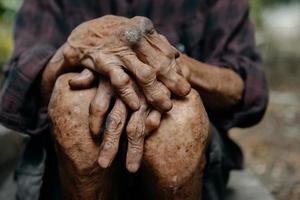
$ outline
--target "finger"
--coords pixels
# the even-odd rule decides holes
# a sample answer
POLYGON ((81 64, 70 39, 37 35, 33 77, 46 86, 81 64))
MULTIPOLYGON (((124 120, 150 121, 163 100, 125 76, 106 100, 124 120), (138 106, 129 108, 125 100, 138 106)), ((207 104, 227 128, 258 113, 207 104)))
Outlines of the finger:
POLYGON ((72 68, 76 67, 76 65, 80 64, 81 53, 75 48, 72 47, 70 42, 68 41, 63 45, 61 46, 50 60, 45 68, 45 70, 43 74, 42 89, 43 87, 43 96, 46 102, 49 101, 56 79, 62 74, 72 70, 72 68), (44 73, 45 75, 47 77, 44 77, 44 73))
POLYGON ((132 81, 129 76, 125 73, 123 69, 119 68, 115 68, 110 71, 110 73, 109 73, 112 85, 117 89, 119 95, 133 111, 139 109, 140 105, 140 102, 136 93, 132 85, 132 81))
POLYGON ((133 46, 137 44, 140 40, 142 36, 141 32, 140 31, 137 27, 128 25, 124 28, 121 28, 119 31, 118 36, 120 41, 126 46, 133 46))
POLYGON ((63 54, 63 50, 64 46, 62 46, 62 47, 58 49, 54 55, 47 64, 43 73, 42 82, 42 86, 43 90, 42 90, 45 101, 49 101, 50 97, 52 93, 53 88, 56 80, 61 73, 62 69, 66 62, 63 54))
POLYGON ((128 147, 126 159, 126 166, 128 170, 129 171, 133 173, 137 171, 139 168, 142 158, 144 145, 145 131, 145 123, 147 114, 147 110, 145 106, 141 105, 140 109, 132 114, 132 115, 128 123, 126 130, 128 138, 128 147))
POLYGON ((92 85, 96 79, 96 74, 92 71, 91 70, 86 68, 78 75, 73 78, 69 81, 70 88, 73 90, 82 89, 87 89, 92 87, 92 85))
POLYGON ((176 65, 175 58, 175 52, 171 48, 165 47, 170 44, 165 44, 163 40, 159 39, 160 37, 153 33, 154 36, 150 35, 151 36, 146 36, 142 39, 141 39, 139 43, 136 47, 137 54, 141 60, 153 67, 157 69, 158 79, 162 81, 172 92, 180 96, 186 96, 190 91, 191 87, 189 83, 180 75, 176 71, 180 68, 176 65))
POLYGON ((101 167, 106 168, 110 166, 115 157, 117 153, 120 139, 122 131, 123 130, 127 115, 127 110, 125 104, 119 99, 117 99, 113 108, 111 112, 108 116, 106 122, 106 128, 104 133, 104 137, 100 148, 100 152, 98 162, 101 167))
POLYGON ((111 87, 110 83, 106 80, 101 80, 99 84, 96 94, 90 105, 89 114, 89 125, 91 133, 95 136, 99 134, 101 129, 102 124, 106 113, 107 113, 113 93, 113 89, 111 87))
POLYGON ((152 21, 148 18, 143 16, 136 16, 130 19, 131 23, 135 25, 135 26, 139 28, 140 32, 144 35, 153 34, 155 31, 152 21))
POLYGON ((76 46, 76 41, 78 38, 69 37, 63 47, 63 55, 65 59, 65 65, 72 66, 78 65, 80 62, 80 61, 84 55, 78 46, 77 44, 76 46))
MULTIPOLYGON (((163 41, 165 45, 161 45, 160 48, 162 52, 170 58, 173 59, 174 57, 177 58, 181 55, 180 54, 178 50, 170 44, 166 37, 164 35, 158 34, 158 37, 163 41)), ((160 41, 158 39, 157 43, 158 45, 160 41)))
MULTIPOLYGON (((172 46, 164 35, 158 34, 153 37, 152 35, 152 42, 156 45, 162 43, 163 43, 163 45, 159 45, 160 51, 162 51, 164 55, 166 55, 170 60, 171 58, 171 62, 180 57, 180 53, 176 48, 172 46), (162 41, 164 42, 161 42, 162 41)), ((177 74, 184 76, 183 75, 183 74, 180 67, 176 64, 174 66, 173 64, 173 68, 177 74)))
POLYGON ((185 96, 190 92, 191 88, 191 87, 187 80, 183 77, 182 73, 178 73, 179 69, 179 68, 175 60, 176 59, 173 59, 170 64, 169 67, 169 69, 164 71, 161 71, 158 76, 161 81, 173 92, 177 95, 181 96, 185 96))
POLYGON ((181 73, 186 80, 189 80, 191 74, 190 73, 189 67, 187 66, 185 62, 182 61, 181 57, 180 57, 176 59, 177 66, 179 66, 181 73))
POLYGON ((154 43, 158 44, 162 52, 166 55, 170 55, 170 58, 173 58, 174 55, 177 59, 180 55, 179 51, 169 43, 165 36, 162 35, 157 33, 152 22, 149 18, 142 16, 136 16, 132 18, 131 21, 135 26, 139 28, 142 37, 143 36, 153 36, 151 37, 158 35, 159 39, 163 40, 163 41, 165 44, 166 45, 162 45, 160 40, 156 40, 155 42, 155 37, 152 39, 154 39, 154 43))
POLYGON ((145 64, 138 59, 134 53, 133 51, 132 54, 129 54, 121 57, 121 59, 129 70, 130 71, 134 74, 140 86, 141 86, 146 97, 148 102, 152 105, 160 110, 165 111, 169 111, 172 107, 172 103, 170 97, 165 93, 165 89, 167 89, 162 85, 164 84, 159 83, 156 78, 156 71, 151 67, 145 64))
POLYGON ((133 110, 137 110, 140 106, 140 102, 138 97, 133 87, 131 78, 128 75, 122 68, 123 64, 121 60, 117 57, 111 54, 107 54, 99 53, 97 54, 95 63, 96 67, 100 73, 104 73, 105 75, 109 76, 111 83, 118 92, 118 93, 124 102, 133 110))
MULTIPOLYGON (((163 41, 163 45, 159 45, 160 50, 162 51, 164 55, 166 55, 169 59, 173 60, 179 58, 180 54, 180 52, 174 47, 170 44, 166 37, 160 34, 157 34, 157 37, 153 37, 153 38, 157 38, 158 37, 159 39, 155 41, 152 42, 155 44, 159 44, 161 39, 163 41)), ((176 72, 180 75, 183 75, 181 69, 178 65, 174 65, 174 68, 176 72)))
POLYGON ((147 136, 153 131, 159 127, 161 120, 161 114, 160 112, 156 110, 152 110, 147 117, 145 125, 146 126, 145 131, 145 135, 147 136))

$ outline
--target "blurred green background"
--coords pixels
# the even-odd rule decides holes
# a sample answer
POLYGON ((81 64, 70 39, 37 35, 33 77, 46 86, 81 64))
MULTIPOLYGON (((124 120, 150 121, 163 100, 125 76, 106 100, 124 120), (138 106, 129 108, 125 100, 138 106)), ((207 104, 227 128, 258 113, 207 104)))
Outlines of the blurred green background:
POLYGON ((14 17, 17 10, 19 6, 21 1, 19 0, 0 0, 0 66, 1 66, 6 62, 10 55, 12 50, 12 26, 14 17))
MULTIPOLYGON (((246 162, 246 167, 251 169, 260 179, 266 188, 279 200, 300 200, 300 88, 300 14, 300 0, 251 0, 251 16, 257 31, 256 36, 257 40, 257 44, 262 53, 264 61, 263 67, 266 73, 270 88, 270 102, 266 115, 260 124, 250 129, 235 129, 230 132, 231 136, 238 142, 245 152, 246 162)), ((13 20, 16 12, 20 5, 21 0, 0 0, 0 69, 9 58, 12 50, 12 38, 13 20)))

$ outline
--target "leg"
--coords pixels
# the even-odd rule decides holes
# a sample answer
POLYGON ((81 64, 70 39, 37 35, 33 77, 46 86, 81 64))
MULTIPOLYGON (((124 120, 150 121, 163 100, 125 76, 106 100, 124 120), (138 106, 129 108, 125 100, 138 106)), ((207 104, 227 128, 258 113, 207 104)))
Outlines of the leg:
MULTIPOLYGON (((173 109, 165 115, 159 129, 148 138, 145 145, 145 153, 143 167, 141 171, 144 177, 141 183, 144 187, 143 190, 150 192, 142 199, 194 199, 199 198, 201 191, 201 182, 204 165, 205 164, 204 151, 208 133, 208 123, 206 114, 198 94, 194 90, 190 95, 183 100, 175 100, 173 109)), ((59 164, 61 179, 68 199, 112 199, 107 194, 117 194, 118 185, 115 176, 115 164, 109 170, 103 170, 97 166, 97 159, 99 148, 99 144, 92 140, 87 121, 89 104, 95 94, 95 89, 80 91, 70 91, 68 81, 74 74, 68 74, 62 76, 57 80, 49 106, 49 115, 53 125, 59 164)))
POLYGON ((141 171, 142 177, 142 183, 145 190, 143 193, 147 195, 143 199, 168 199, 192 200, 201 198, 201 191, 202 177, 205 164, 205 158, 204 153, 208 138, 208 130, 209 124, 207 116, 201 100, 197 92, 193 90, 184 100, 175 100, 173 106, 172 110, 165 115, 158 130, 153 133, 146 141, 145 147, 143 167, 141 171))
POLYGON ((58 159, 60 173, 60 177, 66 197, 66 199, 85 199, 89 200, 106 199, 115 199, 114 194, 116 194, 117 184, 115 180, 115 164, 110 168, 106 170, 101 169, 97 162, 100 143, 93 140, 89 131, 88 118, 88 113, 89 105, 96 92, 96 89, 83 90, 79 91, 71 91, 69 88, 68 82, 75 74, 70 73, 61 76, 56 82, 52 96, 49 105, 49 114, 53 127, 53 133, 56 143, 56 148, 58 159))

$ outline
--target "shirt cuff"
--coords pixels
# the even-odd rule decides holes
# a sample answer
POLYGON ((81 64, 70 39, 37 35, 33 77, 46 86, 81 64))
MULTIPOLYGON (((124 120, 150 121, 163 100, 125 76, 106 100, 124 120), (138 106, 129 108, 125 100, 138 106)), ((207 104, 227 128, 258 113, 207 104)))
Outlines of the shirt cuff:
POLYGON ((13 57, 7 67, 5 75, 4 83, 1 89, 0 98, 0 122, 5 126, 14 130, 31 134, 37 134, 46 128, 45 124, 47 120, 46 114, 47 112, 41 105, 41 101, 39 85, 39 79, 45 66, 56 50, 53 46, 45 44, 40 45, 35 45, 34 47, 23 52, 18 56, 13 57))

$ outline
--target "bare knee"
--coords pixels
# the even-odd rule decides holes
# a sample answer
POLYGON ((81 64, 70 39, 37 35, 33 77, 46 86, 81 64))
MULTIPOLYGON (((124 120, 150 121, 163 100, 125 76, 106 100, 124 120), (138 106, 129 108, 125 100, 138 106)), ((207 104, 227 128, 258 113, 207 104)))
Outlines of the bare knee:
POLYGON ((208 137, 208 129, 209 125, 208 118, 200 97, 196 91, 192 90, 190 94, 184 99, 174 101, 173 108, 164 116, 159 129, 152 134, 147 140, 145 145, 144 162, 145 166, 152 172, 158 181, 158 184, 163 187, 178 188, 191 179, 197 171, 201 169, 205 149, 208 137))
POLYGON ((99 144, 93 140, 89 130, 88 119, 90 103, 96 92, 96 88, 75 91, 71 90, 68 83, 70 79, 76 75, 74 72, 60 76, 57 80, 49 103, 48 110, 49 116, 52 123, 53 133, 55 139, 61 182, 67 199, 89 199, 93 200, 98 199, 112 199, 108 196, 113 196, 115 193, 115 189, 111 186, 116 185, 116 181, 112 174, 115 169, 111 168, 107 170, 103 170, 97 163, 99 151, 99 144))
MULTIPOLYGON (((77 122, 79 118, 84 120, 80 122, 86 122, 87 120, 89 105, 92 99, 95 94, 96 90, 95 88, 84 90, 71 90, 68 81, 77 74, 75 73, 69 73, 60 76, 55 83, 54 87, 48 107, 48 112, 50 119, 56 120, 56 118, 67 118, 68 116, 73 119, 68 122, 72 123, 72 121, 77 122), (83 118, 86 117, 86 121, 85 118, 83 118)), ((55 124, 56 126, 62 124, 55 124)))
POLYGON ((57 111, 58 109, 62 109, 65 113, 72 112, 81 112, 81 114, 86 114, 86 109, 85 109, 89 104, 91 102, 92 98, 95 94, 95 88, 90 89, 86 90, 71 90, 69 84, 69 80, 74 77, 78 73, 68 73, 60 76, 56 81, 54 87, 48 107, 50 117, 56 113, 51 112, 54 110, 57 111), (76 108, 78 109, 73 109, 76 108))
POLYGON ((89 169, 97 159, 97 150, 98 146, 94 143, 89 132, 88 119, 88 113, 89 105, 95 93, 95 89, 76 91, 71 91, 68 83, 71 78, 76 75, 74 72, 60 76, 57 80, 49 103, 48 110, 50 121, 52 122, 53 134, 58 148, 59 156, 64 155, 64 160, 70 160, 73 166, 79 171, 89 169))

